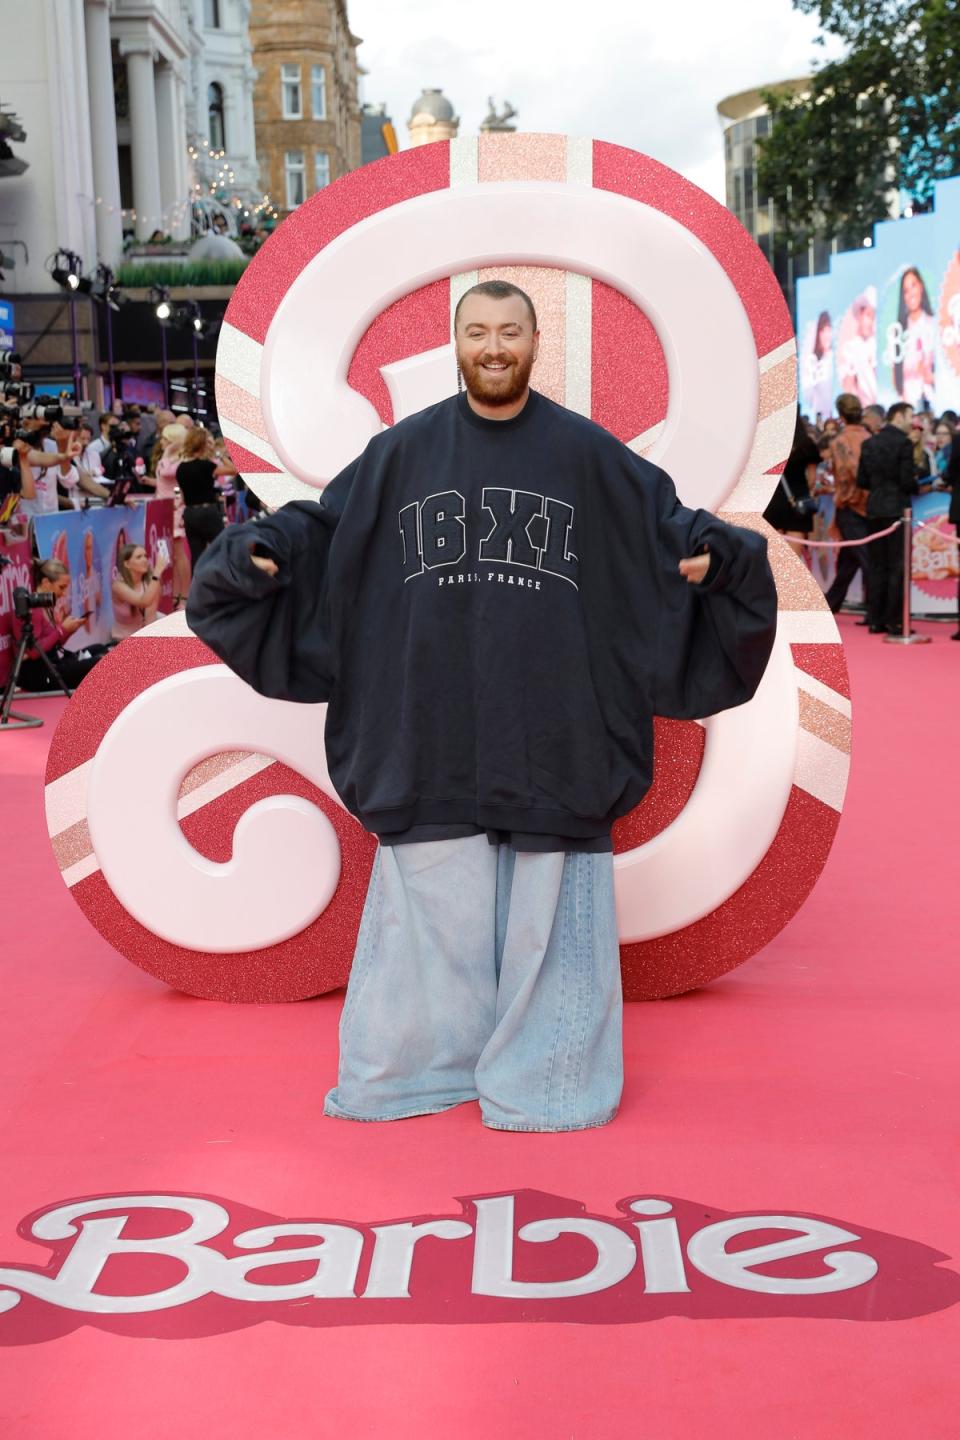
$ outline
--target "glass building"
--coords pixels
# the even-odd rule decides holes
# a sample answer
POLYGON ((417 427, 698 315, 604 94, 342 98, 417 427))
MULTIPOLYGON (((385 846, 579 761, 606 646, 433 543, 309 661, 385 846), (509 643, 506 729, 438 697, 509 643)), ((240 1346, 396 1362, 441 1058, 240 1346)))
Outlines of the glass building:
POLYGON ((722 100, 717 107, 721 119, 725 122, 724 143, 727 206, 754 239, 773 268, 792 315, 796 314, 795 283, 801 277, 821 273, 827 270, 831 253, 836 253, 839 243, 814 237, 805 250, 794 255, 789 255, 783 220, 770 196, 761 192, 757 180, 758 140, 770 132, 770 115, 760 90, 795 93, 804 89, 809 82, 807 76, 750 89, 722 100))

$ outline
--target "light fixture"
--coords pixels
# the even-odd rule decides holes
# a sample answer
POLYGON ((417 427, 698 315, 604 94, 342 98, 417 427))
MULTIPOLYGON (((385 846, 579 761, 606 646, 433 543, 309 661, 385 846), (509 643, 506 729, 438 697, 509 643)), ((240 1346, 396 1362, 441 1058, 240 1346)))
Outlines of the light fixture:
POLYGON ((123 294, 116 282, 113 271, 106 265, 101 262, 98 266, 90 286, 90 293, 95 302, 106 305, 115 312, 120 310, 121 306, 127 302, 127 296, 123 294))
POLYGON ((155 285, 150 288, 148 300, 154 307, 156 318, 162 322, 169 321, 173 312, 170 300, 169 289, 165 286, 155 285))
POLYGON ((48 268, 54 282, 73 293, 83 289, 89 294, 90 280, 83 281, 81 258, 70 250, 61 247, 48 262, 48 268))

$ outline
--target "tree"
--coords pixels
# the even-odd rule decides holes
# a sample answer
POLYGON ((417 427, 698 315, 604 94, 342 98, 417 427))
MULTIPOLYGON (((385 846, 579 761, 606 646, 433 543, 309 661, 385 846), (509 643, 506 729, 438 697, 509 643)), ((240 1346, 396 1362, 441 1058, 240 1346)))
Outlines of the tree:
POLYGON ((772 117, 767 139, 759 139, 758 181, 760 192, 774 199, 793 252, 805 246, 814 233, 848 247, 862 244, 875 222, 889 218, 891 204, 904 189, 917 209, 929 208, 935 181, 960 172, 960 0, 792 0, 795 9, 818 16, 824 34, 837 37, 846 47, 844 56, 815 69, 808 89, 795 94, 763 93, 772 117))

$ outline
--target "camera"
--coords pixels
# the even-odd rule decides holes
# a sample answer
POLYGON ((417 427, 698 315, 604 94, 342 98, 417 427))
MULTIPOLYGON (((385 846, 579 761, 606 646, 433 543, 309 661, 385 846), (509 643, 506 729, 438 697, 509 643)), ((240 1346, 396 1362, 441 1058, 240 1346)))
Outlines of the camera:
POLYGON ((29 618, 31 610, 35 608, 42 608, 53 609, 56 603, 56 596, 51 592, 32 592, 25 588, 19 586, 14 588, 13 593, 14 612, 17 619, 24 621, 29 618))
POLYGON ((21 407, 21 419, 37 419, 49 422, 61 420, 64 412, 61 405, 46 405, 40 402, 32 402, 21 407))

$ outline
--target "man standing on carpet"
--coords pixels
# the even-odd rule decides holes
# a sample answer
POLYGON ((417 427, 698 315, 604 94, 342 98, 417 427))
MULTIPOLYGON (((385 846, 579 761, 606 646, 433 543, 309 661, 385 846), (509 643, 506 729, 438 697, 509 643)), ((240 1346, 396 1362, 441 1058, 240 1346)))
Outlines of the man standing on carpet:
POLYGON ((616 1114, 622 1088, 621 993, 610 826, 642 799, 652 779, 652 716, 695 719, 750 700, 763 674, 775 635, 776 595, 763 537, 680 505, 669 477, 594 424, 529 388, 540 336, 531 299, 513 285, 492 280, 465 293, 453 321, 458 362, 466 390, 377 434, 316 502, 294 502, 267 519, 225 531, 199 563, 186 612, 189 625, 229 666, 266 696, 310 702, 329 699, 324 740, 331 779, 346 808, 379 839, 341 1022, 338 1086, 326 1097, 326 1114, 361 1121, 429 1114, 477 1098, 487 1127, 518 1131, 561 1131, 603 1125, 616 1114))

